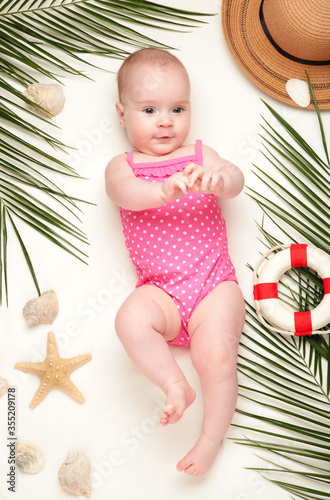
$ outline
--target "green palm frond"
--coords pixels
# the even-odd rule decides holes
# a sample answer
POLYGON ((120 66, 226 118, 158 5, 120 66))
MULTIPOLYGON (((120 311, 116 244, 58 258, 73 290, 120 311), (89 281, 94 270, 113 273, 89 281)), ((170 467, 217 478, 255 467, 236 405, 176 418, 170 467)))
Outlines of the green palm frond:
MULTIPOLYGON (((238 369, 246 382, 240 384, 240 405, 236 411, 247 418, 250 424, 236 426, 244 431, 244 437, 235 441, 258 450, 258 456, 268 463, 268 467, 254 468, 263 476, 291 494, 291 498, 315 499, 324 500, 330 497, 329 489, 330 479, 330 398, 330 349, 329 336, 317 335, 298 338, 271 333, 260 322, 253 307, 247 303, 247 319, 239 356, 238 369), (246 404, 250 411, 244 409, 246 404)), ((275 110, 265 103, 268 110, 282 129, 282 134, 263 118, 262 137, 269 168, 267 172, 256 166, 254 173, 270 192, 271 196, 264 196, 255 190, 250 189, 249 194, 264 211, 263 223, 259 226, 264 246, 270 248, 284 243, 266 231, 264 218, 268 219, 281 231, 287 242, 301 240, 329 252, 329 230, 330 224, 329 201, 329 156, 321 117, 314 98, 319 123, 325 159, 314 151, 310 145, 275 110)), ((282 280, 279 296, 283 302, 300 311, 314 308, 323 297, 322 281, 316 273, 308 269, 293 269, 282 280)))
POLYGON ((292 129, 286 121, 279 116, 277 112, 267 105, 273 115, 285 129, 295 140, 300 149, 290 143, 270 126, 268 122, 264 120, 268 127, 262 126, 267 135, 263 137, 265 144, 266 153, 262 152, 272 166, 282 175, 281 181, 276 181, 271 173, 267 174, 255 165, 255 174, 267 187, 271 187, 277 194, 279 200, 275 203, 250 188, 251 197, 257 201, 267 215, 273 215, 276 220, 284 222, 287 226, 291 227, 312 244, 329 253, 329 227, 330 223, 329 202, 329 166, 319 157, 299 134, 294 134, 292 129))
MULTIPOLYGON (((0 130, 0 305, 5 296, 8 304, 8 268, 9 254, 7 250, 8 237, 16 236, 39 295, 40 290, 36 273, 20 230, 22 223, 84 262, 88 256, 77 245, 88 243, 86 235, 74 224, 68 221, 68 215, 80 223, 78 216, 80 200, 66 194, 50 178, 51 174, 79 177, 75 170, 57 158, 56 151, 67 151, 67 147, 53 136, 57 128, 44 111, 43 116, 37 115, 26 108, 27 103, 31 104, 24 94, 24 89, 42 77, 61 83, 60 79, 67 75, 89 77, 80 67, 93 67, 92 63, 85 60, 82 55, 87 54, 123 59, 128 55, 130 49, 151 46, 169 49, 170 47, 147 36, 148 27, 176 31, 185 31, 204 23, 200 18, 206 14, 181 10, 142 0, 4 0, 0 7, 0 20, 2 28, 0 35, 0 86, 2 97, 0 116, 3 125, 0 130), (49 146, 54 150, 54 154, 48 153, 49 146), (63 210, 64 216, 58 214, 58 209, 63 210), (34 138, 38 139, 42 144, 38 146, 34 138)), ((41 112, 42 108, 32 104, 36 111, 41 112)))
POLYGON ((107 56, 114 58, 125 58, 129 53, 127 49, 133 47, 139 48, 148 45, 157 46, 161 48, 172 48, 145 35, 144 29, 150 27, 169 30, 180 30, 202 23, 195 13, 172 8, 143 0, 122 1, 100 0, 33 0, 29 2, 22 0, 6 1, 2 6, 0 16, 4 34, 1 38, 3 59, 1 66, 2 72, 20 81, 35 81, 27 70, 34 70, 53 78, 57 72, 81 75, 79 70, 61 58, 55 56, 51 49, 55 48, 60 50, 68 61, 87 63, 78 55, 86 53, 107 56), (12 66, 16 67, 15 62, 19 62, 26 66, 26 71, 20 71, 20 65, 13 75, 12 66), (136 24, 144 30, 132 28, 136 24), (43 69, 45 62, 50 70, 43 69))
MULTIPOLYGON (((330 481, 330 430, 329 426, 330 410, 330 400, 320 380, 321 365, 317 362, 313 362, 309 355, 314 348, 311 343, 308 348, 299 341, 290 337, 280 337, 271 333, 258 322, 253 308, 248 305, 246 327, 239 357, 238 370, 248 382, 240 384, 241 405, 237 410, 250 424, 234 425, 243 430, 246 437, 234 440, 243 445, 255 448, 262 459, 269 461, 271 456, 275 457, 271 461, 275 467, 255 468, 265 477, 296 496, 293 498, 322 499, 328 498, 328 485, 330 481), (252 410, 247 411, 242 408, 253 403, 252 410)), ((329 352, 328 342, 324 338, 322 343, 314 345, 320 359, 327 356, 329 352)))

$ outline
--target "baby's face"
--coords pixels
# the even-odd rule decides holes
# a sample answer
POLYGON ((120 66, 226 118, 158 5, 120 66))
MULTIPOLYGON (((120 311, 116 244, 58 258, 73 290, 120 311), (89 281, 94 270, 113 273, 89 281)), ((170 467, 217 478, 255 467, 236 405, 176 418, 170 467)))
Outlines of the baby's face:
POLYGON ((168 154, 180 147, 187 137, 190 127, 190 84, 186 73, 179 67, 172 65, 157 67, 143 64, 132 70, 130 82, 126 85, 126 90, 121 103, 117 103, 117 110, 121 124, 126 128, 128 137, 135 150, 151 155, 158 156, 168 154))

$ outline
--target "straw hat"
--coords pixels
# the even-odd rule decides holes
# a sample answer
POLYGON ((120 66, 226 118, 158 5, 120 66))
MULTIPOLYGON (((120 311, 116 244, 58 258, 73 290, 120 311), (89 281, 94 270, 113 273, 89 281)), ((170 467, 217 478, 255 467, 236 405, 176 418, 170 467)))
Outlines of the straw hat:
MULTIPOLYGON (((311 81, 319 107, 325 109, 330 109, 330 0, 272 0, 222 0, 222 22, 224 35, 229 48, 235 60, 247 76, 261 89, 268 94, 279 100, 289 104, 296 105, 286 91, 286 82, 292 78, 307 81, 306 71, 311 81)), ((313 108, 313 103, 308 106, 313 108)))

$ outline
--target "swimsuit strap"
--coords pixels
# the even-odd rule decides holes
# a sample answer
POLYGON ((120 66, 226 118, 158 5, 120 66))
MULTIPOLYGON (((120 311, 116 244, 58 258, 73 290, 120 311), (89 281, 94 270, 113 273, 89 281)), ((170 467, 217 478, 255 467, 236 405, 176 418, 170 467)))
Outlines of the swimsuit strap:
POLYGON ((127 160, 130 166, 132 167, 133 165, 133 153, 130 151, 128 151, 126 152, 127 156, 127 160))
POLYGON ((200 140, 196 140, 196 149, 197 161, 199 165, 203 165, 202 145, 202 141, 200 140))

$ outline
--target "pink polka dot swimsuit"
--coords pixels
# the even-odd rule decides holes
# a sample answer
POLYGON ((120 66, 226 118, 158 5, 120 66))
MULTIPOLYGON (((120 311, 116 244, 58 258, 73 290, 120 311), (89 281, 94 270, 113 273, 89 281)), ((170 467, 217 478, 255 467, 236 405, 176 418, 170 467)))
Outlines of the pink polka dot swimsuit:
MULTIPOLYGON (((144 285, 154 285, 162 289, 172 297, 176 304, 182 320, 182 326, 179 335, 168 344, 189 345, 188 324, 191 314, 202 299, 218 284, 227 280, 237 281, 235 270, 229 257, 225 223, 221 215, 221 208, 215 195, 189 192, 185 196, 160 207, 139 211, 133 211, 120 208, 125 241, 132 261, 136 267, 139 280, 136 287, 144 285)), ((190 163, 203 164, 201 141, 196 141, 196 154, 163 161, 148 163, 133 163, 133 153, 127 152, 127 159, 136 177, 151 182, 164 182, 170 175, 183 170, 190 163)))

